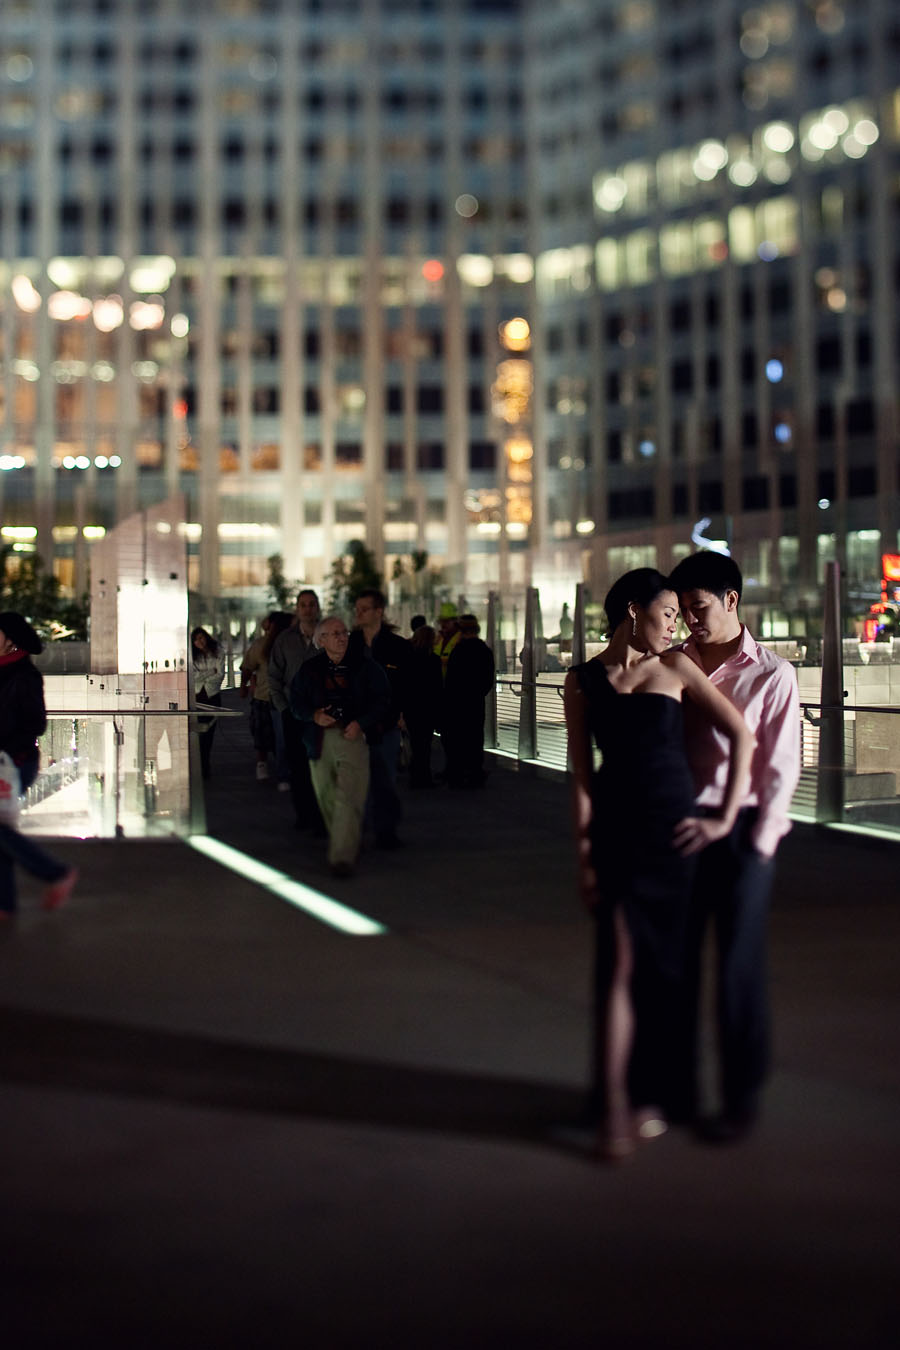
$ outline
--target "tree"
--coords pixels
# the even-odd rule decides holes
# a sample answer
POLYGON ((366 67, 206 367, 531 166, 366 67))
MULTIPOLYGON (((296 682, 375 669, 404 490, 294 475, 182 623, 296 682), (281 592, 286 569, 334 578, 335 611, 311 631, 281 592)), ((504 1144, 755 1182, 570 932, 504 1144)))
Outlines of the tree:
POLYGON ((36 553, 18 554, 8 545, 0 550, 0 610, 11 610, 22 614, 32 625, 44 640, 86 640, 89 612, 89 598, 68 598, 62 595, 60 581, 45 569, 42 558, 36 553))
POLYGON ((267 557, 268 578, 267 603, 273 608, 284 611, 289 611, 293 609, 296 595, 299 588, 299 582, 291 582, 285 577, 283 569, 283 556, 277 553, 267 557))
POLYGON ((436 588, 442 577, 440 569, 428 569, 429 555, 427 550, 413 550, 409 555, 395 558, 392 571, 392 580, 400 582, 400 596, 405 599, 420 599, 424 602, 434 602, 436 588))
POLYGON ((382 574, 377 568, 374 553, 358 540, 353 540, 348 544, 347 551, 332 563, 327 592, 327 609, 349 611, 362 591, 371 588, 382 590, 384 584, 382 574))

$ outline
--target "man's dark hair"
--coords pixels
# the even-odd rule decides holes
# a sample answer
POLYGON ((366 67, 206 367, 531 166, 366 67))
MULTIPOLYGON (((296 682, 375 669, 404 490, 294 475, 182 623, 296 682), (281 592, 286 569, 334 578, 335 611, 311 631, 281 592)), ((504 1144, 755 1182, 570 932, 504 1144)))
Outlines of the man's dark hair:
POLYGON ((604 605, 610 637, 615 630, 628 616, 628 604, 634 602, 645 609, 662 592, 673 589, 668 578, 653 568, 639 568, 626 573, 615 582, 605 597, 604 605))
POLYGON ((303 588, 298 592, 297 599, 297 603, 299 603, 300 599, 305 596, 312 596, 315 601, 320 613, 321 613, 321 607, 317 593, 311 588, 303 588))
POLYGON ((670 586, 680 597, 687 592, 695 590, 705 590, 715 595, 721 600, 730 589, 736 591, 740 601, 743 582, 740 568, 731 557, 708 550, 704 550, 684 558, 674 569, 669 579, 670 586))
POLYGON ((387 602, 386 597, 383 592, 375 588, 364 588, 356 594, 355 600, 364 599, 372 599, 375 608, 385 610, 387 602))

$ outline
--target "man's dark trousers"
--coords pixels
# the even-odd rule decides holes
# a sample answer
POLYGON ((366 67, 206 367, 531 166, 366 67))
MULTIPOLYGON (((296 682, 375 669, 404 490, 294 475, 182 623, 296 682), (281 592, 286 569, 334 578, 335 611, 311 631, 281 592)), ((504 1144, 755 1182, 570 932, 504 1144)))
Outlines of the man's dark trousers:
POLYGON ((291 796, 298 828, 312 829, 314 833, 324 835, 325 829, 313 787, 311 778, 308 753, 303 738, 303 724, 287 709, 281 714, 284 732, 285 752, 289 768, 291 796))
POLYGON ((759 1095, 768 1072, 770 1057, 770 1029, 767 984, 767 928, 770 896, 774 879, 775 860, 758 854, 750 839, 757 814, 755 807, 742 810, 730 834, 700 853, 688 922, 682 1081, 687 1093, 678 1110, 693 1116, 699 1105, 698 1026, 703 946, 710 919, 714 925, 716 949, 716 1011, 718 1024, 721 1102, 723 1115, 737 1121, 751 1121, 757 1112, 759 1095))

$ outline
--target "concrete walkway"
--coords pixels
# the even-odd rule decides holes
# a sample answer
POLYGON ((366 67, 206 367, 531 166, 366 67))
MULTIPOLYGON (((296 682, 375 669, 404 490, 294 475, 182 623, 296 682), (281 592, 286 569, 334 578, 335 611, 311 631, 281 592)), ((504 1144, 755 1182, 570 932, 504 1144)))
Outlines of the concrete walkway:
POLYGON ((712 1151, 675 1130, 620 1168, 602 1167, 558 1142, 552 1127, 578 1112, 587 1058, 589 926, 574 897, 566 793, 561 783, 496 769, 482 793, 405 793, 404 850, 366 853, 353 880, 332 881, 321 844, 291 830, 290 797, 255 779, 245 720, 220 725, 207 795, 209 833, 381 921, 388 934, 361 938, 339 934, 180 842, 61 842, 53 846, 84 874, 69 910, 45 916, 26 881, 22 916, 0 932, 0 1107, 3 1341, 13 1350, 76 1345, 132 1350, 386 1347, 639 1348, 742 1350, 760 1346, 876 1350, 896 1344, 900 1039, 898 847, 797 826, 782 850, 772 945, 777 1060, 762 1128, 742 1147, 712 1151))

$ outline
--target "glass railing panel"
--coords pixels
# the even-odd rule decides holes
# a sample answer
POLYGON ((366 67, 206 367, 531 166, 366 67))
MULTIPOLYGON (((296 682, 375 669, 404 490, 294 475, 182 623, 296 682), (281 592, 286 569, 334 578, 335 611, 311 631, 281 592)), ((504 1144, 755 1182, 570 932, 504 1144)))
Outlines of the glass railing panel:
POLYGON ((525 620, 525 610, 524 603, 518 604, 507 598, 499 598, 496 609, 496 634, 494 650, 496 668, 498 676, 519 674, 521 668, 521 654, 524 644, 525 620))
POLYGON ((64 675, 47 673, 43 679, 49 726, 40 741, 41 772, 25 798, 21 827, 28 832, 80 837, 139 837, 189 833, 196 820, 191 791, 191 738, 195 719, 188 713, 187 672, 174 670, 157 673, 64 675))
POLYGON ((844 818, 847 823, 890 829, 900 832, 900 709, 885 709, 874 707, 858 707, 847 712, 845 744, 844 818))
POLYGON ((495 748, 505 754, 518 756, 519 726, 521 707, 521 683, 520 678, 503 675, 497 677, 497 744, 495 748))
POLYGON ((565 676, 564 672, 539 674, 537 682, 536 700, 537 704, 537 759, 543 763, 564 770, 567 765, 567 736, 562 695, 565 676))
POLYGON ((184 836, 192 831, 190 761, 191 719, 186 712, 127 712, 49 715, 47 732, 40 740, 41 772, 25 797, 20 827, 27 833, 85 838, 184 836))

